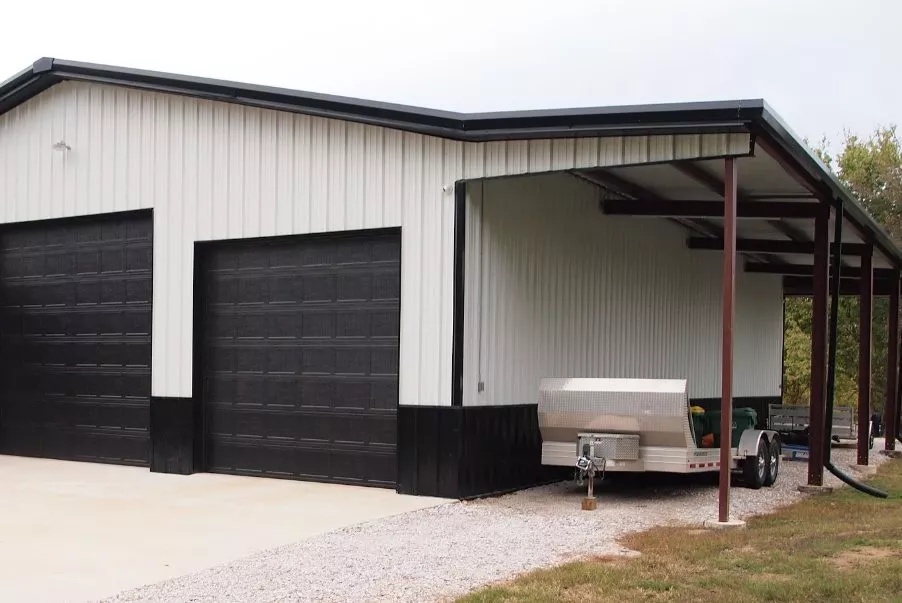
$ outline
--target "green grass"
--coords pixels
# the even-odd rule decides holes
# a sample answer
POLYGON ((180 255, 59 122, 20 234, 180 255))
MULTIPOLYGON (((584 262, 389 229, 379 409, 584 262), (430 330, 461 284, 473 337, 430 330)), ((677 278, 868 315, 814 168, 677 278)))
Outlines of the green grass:
POLYGON ((791 602, 830 601, 902 601, 902 461, 886 462, 871 482, 891 493, 884 501, 844 488, 831 495, 809 498, 775 513, 750 520, 746 530, 715 532, 697 529, 661 527, 626 537, 621 544, 641 553, 638 557, 598 558, 529 573, 509 583, 485 588, 458 599, 463 603, 590 601, 666 601, 699 603, 768 601, 791 602))

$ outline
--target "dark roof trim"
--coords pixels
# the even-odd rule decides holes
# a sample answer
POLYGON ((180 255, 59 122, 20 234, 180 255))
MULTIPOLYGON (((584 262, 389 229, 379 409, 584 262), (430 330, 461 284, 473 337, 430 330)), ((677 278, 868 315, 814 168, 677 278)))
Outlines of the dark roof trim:
POLYGON ((63 80, 87 81, 196 97, 284 111, 289 111, 375 125, 457 140, 477 142, 497 140, 598 136, 751 132, 757 136, 767 136, 809 178, 821 196, 837 204, 841 201, 846 215, 862 231, 871 235, 878 248, 898 266, 902 266, 902 253, 887 234, 858 203, 856 199, 762 100, 662 104, 485 113, 460 113, 205 78, 45 58, 0 84, 0 115, 63 80))
POLYGON ((765 102, 761 118, 753 128, 756 133, 766 135, 795 164, 799 166, 802 173, 819 194, 820 198, 827 200, 835 207, 842 207, 843 215, 852 222, 868 241, 873 243, 887 259, 898 267, 902 267, 902 253, 886 230, 875 220, 859 202, 857 198, 839 179, 784 122, 765 102))
POLYGON ((29 68, 0 85, 0 115, 61 80, 89 81, 183 95, 285 111, 291 111, 382 126, 463 141, 482 141, 539 138, 746 131, 751 121, 760 116, 764 104, 761 100, 650 105, 466 114, 272 87, 149 71, 43 58, 29 68))

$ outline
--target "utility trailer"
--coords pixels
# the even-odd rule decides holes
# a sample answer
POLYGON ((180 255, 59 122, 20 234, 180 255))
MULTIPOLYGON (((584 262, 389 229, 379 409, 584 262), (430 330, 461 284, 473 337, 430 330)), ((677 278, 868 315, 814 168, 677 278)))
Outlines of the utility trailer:
MULTIPOLYGON (((779 433, 786 441, 802 441, 807 444, 808 433, 810 421, 810 410, 809 406, 776 404, 770 404, 769 409, 768 428, 779 433)), ((838 443, 845 441, 857 441, 858 433, 858 425, 854 409, 837 407, 833 411, 833 418, 831 432, 831 438, 838 443)), ((873 448, 874 442, 874 434, 870 420, 868 424, 869 434, 869 448, 873 448)))
MULTIPOLYGON (((542 461, 544 465, 575 467, 579 478, 599 472, 661 472, 688 474, 720 471, 720 452, 718 447, 701 447, 703 433, 698 435, 691 414, 686 380, 672 379, 551 378, 541 380, 538 407, 539 426, 542 438, 542 461)), ((742 472, 745 486, 754 489, 772 485, 778 477, 781 453, 780 435, 775 431, 750 428, 738 430, 733 425, 730 469, 742 472)))

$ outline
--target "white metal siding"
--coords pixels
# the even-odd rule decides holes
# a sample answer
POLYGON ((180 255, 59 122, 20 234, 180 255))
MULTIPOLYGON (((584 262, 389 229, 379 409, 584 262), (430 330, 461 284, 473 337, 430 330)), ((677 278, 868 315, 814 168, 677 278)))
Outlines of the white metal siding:
POLYGON ((402 226, 402 295, 400 399, 402 404, 450 404, 453 260, 453 182, 459 179, 669 159, 748 154, 748 134, 708 135, 482 143, 462 143, 335 120, 89 83, 64 82, 0 117, 0 222, 36 220, 153 207, 154 215, 153 395, 179 397, 192 395, 192 326, 193 252, 196 241, 402 226), (52 144, 63 139, 73 148, 67 152, 52 151, 52 144))
MULTIPOLYGON (((606 216, 598 209, 599 189, 567 173, 474 182, 468 204, 465 327, 464 405, 534 403, 541 377, 600 376, 650 378, 688 378, 692 397, 720 397, 720 379, 722 258, 719 253, 691 251, 685 247, 686 231, 664 220, 606 216), (478 393, 478 381, 484 381, 484 392, 478 393)), ((780 276, 742 273, 738 279, 734 392, 735 396, 779 395, 782 346, 782 289, 780 276)))

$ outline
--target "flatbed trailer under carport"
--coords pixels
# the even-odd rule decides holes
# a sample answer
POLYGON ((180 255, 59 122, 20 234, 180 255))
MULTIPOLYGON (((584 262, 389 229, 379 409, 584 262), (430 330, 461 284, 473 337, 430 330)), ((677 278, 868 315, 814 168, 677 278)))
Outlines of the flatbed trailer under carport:
MULTIPOLYGON (((538 408, 540 430, 542 434, 542 463, 546 465, 580 468, 592 463, 599 472, 639 472, 694 473, 717 472, 721 470, 720 448, 700 447, 697 443, 701 438, 690 418, 687 382, 681 379, 633 379, 574 378, 570 379, 542 379, 538 408)), ((731 448, 729 469, 742 471, 745 485, 754 489, 772 485, 778 477, 781 451, 780 436, 773 430, 733 428, 738 438, 730 436, 737 444, 731 448)))

